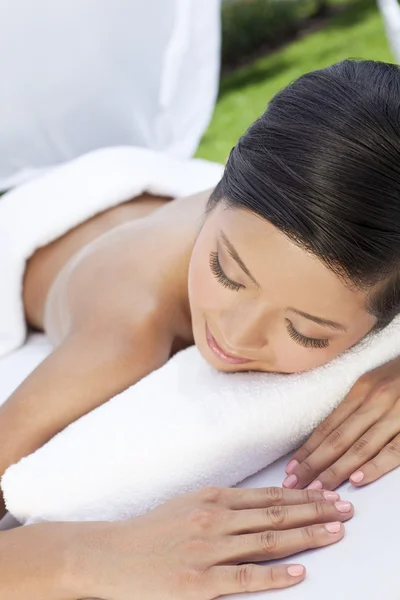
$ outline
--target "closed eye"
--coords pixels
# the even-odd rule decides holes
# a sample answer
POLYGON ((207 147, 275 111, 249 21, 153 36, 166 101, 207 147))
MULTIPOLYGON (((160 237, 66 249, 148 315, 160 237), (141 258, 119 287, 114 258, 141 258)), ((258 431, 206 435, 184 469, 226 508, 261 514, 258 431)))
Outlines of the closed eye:
POLYGON ((288 320, 286 320, 288 324, 287 325, 288 332, 291 338, 297 343, 305 347, 310 348, 327 348, 329 345, 329 339, 324 339, 312 338, 301 335, 294 327, 292 323, 288 320))
POLYGON ((233 281, 227 277, 222 268, 219 261, 218 252, 211 252, 209 260, 210 268, 213 274, 219 283, 225 287, 234 291, 238 291, 246 286, 233 281))

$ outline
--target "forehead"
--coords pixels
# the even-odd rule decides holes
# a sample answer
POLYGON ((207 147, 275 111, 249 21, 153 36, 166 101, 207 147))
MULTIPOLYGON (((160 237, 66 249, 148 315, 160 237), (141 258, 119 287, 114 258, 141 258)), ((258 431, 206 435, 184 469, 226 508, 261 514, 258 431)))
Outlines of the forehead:
POLYGON ((303 249, 292 241, 279 230, 266 220, 246 210, 227 208, 221 204, 215 212, 214 225, 217 233, 222 230, 232 244, 251 273, 260 285, 259 294, 267 296, 269 303, 286 308, 291 307, 349 325, 354 318, 361 313, 368 314, 365 309, 366 293, 348 285, 313 255, 303 249))

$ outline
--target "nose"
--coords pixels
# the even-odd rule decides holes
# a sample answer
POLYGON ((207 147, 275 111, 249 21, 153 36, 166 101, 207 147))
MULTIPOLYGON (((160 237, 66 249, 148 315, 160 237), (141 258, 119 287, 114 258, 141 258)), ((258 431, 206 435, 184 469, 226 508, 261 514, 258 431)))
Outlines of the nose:
POLYGON ((221 315, 219 320, 221 333, 230 349, 236 353, 252 351, 260 351, 268 345, 268 327, 265 307, 259 305, 254 303, 241 303, 240 306, 221 315))

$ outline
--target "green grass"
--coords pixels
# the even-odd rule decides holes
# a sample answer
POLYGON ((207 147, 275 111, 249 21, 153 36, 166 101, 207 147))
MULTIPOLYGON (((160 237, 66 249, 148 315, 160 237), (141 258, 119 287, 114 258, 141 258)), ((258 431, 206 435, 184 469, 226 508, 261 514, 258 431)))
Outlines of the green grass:
POLYGON ((302 74, 318 68, 322 68, 346 58, 356 58, 380 60, 394 63, 394 58, 389 48, 385 35, 381 17, 373 0, 353 0, 352 4, 332 18, 324 28, 295 41, 287 46, 256 61, 250 66, 241 68, 222 78, 219 97, 212 121, 201 142, 196 156, 225 163, 230 150, 251 123, 264 111, 269 100, 272 96, 302 74))
POLYGON ((223 65, 233 67, 243 63, 243 56, 248 56, 264 46, 275 48, 283 38, 289 39, 293 38, 293 34, 302 28, 304 20, 309 19, 318 14, 324 2, 329 6, 333 0, 233 0, 226 2, 222 1, 222 40, 221 59, 223 65))

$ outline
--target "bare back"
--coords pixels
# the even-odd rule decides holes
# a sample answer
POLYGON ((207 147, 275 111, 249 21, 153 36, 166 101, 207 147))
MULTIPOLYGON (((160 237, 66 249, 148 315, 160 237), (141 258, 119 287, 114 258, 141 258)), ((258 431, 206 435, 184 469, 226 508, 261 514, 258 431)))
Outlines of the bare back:
POLYGON ((105 233, 123 223, 145 217, 164 204, 172 198, 150 196, 146 194, 112 208, 97 215, 74 228, 53 242, 37 250, 29 260, 26 268, 24 282, 24 304, 27 321, 33 327, 43 331, 44 325, 44 306, 50 288, 56 277, 65 265, 79 250, 105 233))
POLYGON ((105 319, 112 319, 116 326, 133 327, 136 320, 149 312, 160 312, 160 327, 163 314, 167 318, 170 329, 168 337, 177 349, 192 342, 190 320, 186 295, 186 277, 191 248, 209 196, 209 191, 186 198, 173 200, 169 198, 144 195, 102 213, 75 228, 59 239, 36 252, 28 263, 24 285, 24 302, 27 319, 30 325, 40 330, 45 330, 57 346, 73 327, 80 327, 84 321, 100 328, 105 319))

